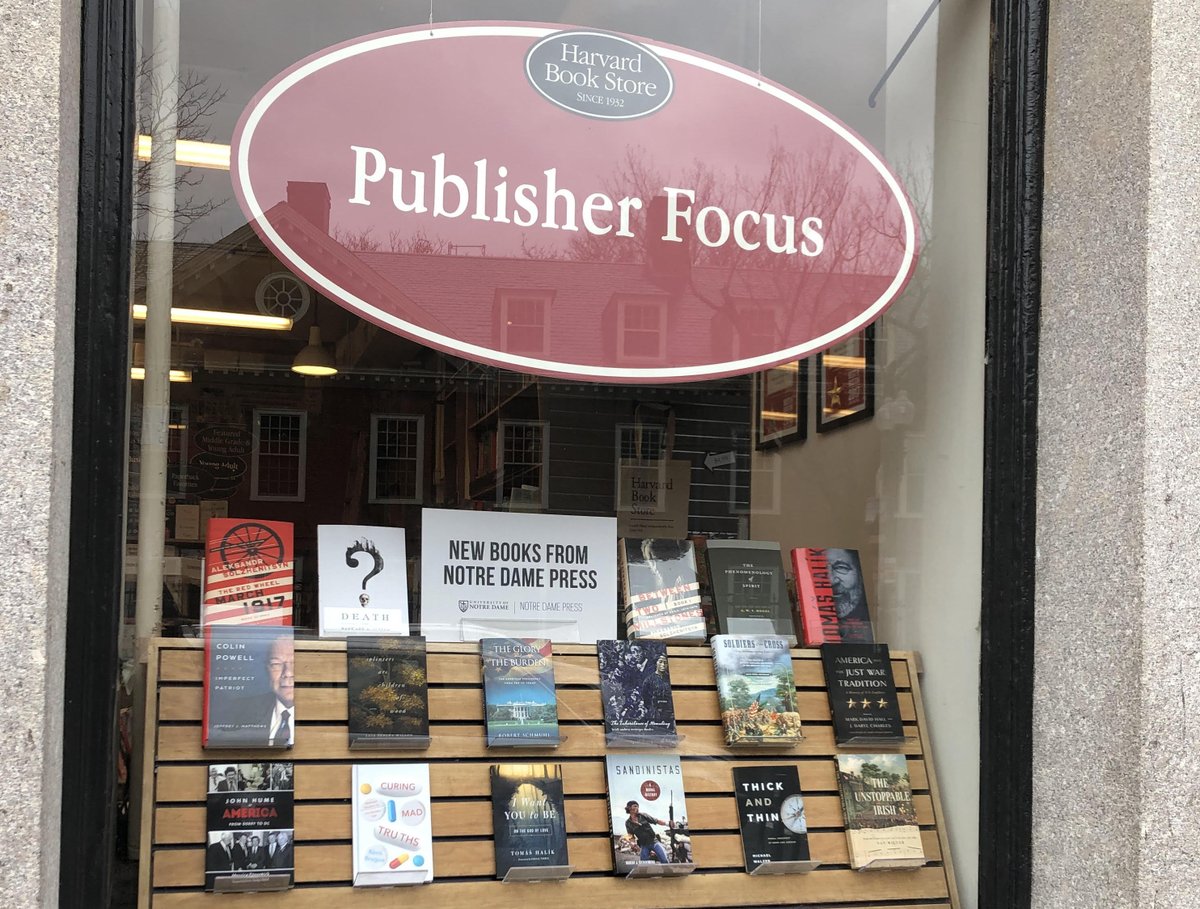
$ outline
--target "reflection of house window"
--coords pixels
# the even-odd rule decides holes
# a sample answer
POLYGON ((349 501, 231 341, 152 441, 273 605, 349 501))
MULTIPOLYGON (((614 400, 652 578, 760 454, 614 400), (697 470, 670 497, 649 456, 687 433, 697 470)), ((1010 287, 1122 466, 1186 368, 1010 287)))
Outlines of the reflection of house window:
POLYGON ((500 458, 498 466, 497 503, 519 506, 547 508, 549 476, 548 424, 541 421, 517 421, 501 420, 498 425, 500 458))
POLYGON ((301 411, 281 410, 254 410, 251 491, 251 500, 284 501, 303 501, 305 496, 306 434, 307 414, 301 411))
POLYGON ((423 441, 424 417, 407 415, 372 414, 371 421, 369 479, 369 502, 375 504, 414 504, 422 502, 423 441))
POLYGON ((502 291, 497 294, 501 349, 510 353, 530 355, 545 355, 549 348, 549 333, 551 293, 536 294, 502 291))
POLYGON ((634 361, 661 362, 665 357, 667 309, 665 300, 650 299, 618 299, 617 320, 617 346, 618 359, 624 362, 634 361))
POLYGON ((617 424, 617 464, 634 462, 643 463, 660 461, 664 456, 666 431, 665 426, 641 423, 637 424, 617 424))

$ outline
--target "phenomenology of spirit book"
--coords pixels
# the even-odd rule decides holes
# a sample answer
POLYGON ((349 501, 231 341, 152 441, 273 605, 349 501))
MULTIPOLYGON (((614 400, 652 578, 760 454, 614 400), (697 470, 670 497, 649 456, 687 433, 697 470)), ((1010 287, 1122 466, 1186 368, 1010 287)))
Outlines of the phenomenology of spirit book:
POLYGON ((355 765, 353 769, 353 886, 384 886, 422 884, 432 881, 434 876, 432 840, 429 765, 425 763, 355 765))
POLYGON ((497 878, 502 879, 513 869, 531 869, 569 865, 568 859, 562 769, 560 764, 501 764, 491 766, 493 824, 497 878))
POLYGON ((674 745, 678 742, 666 646, 665 642, 646 640, 600 641, 597 645, 600 675, 601 697, 607 744, 674 745))
POLYGON ((795 764, 757 767, 735 767, 733 771, 735 796, 737 803, 746 870, 750 873, 765 862, 804 862, 810 859, 805 808, 800 786, 799 774, 795 764))
POLYGON ((718 624, 722 635, 772 635, 786 637, 791 647, 796 645, 795 629, 782 562, 781 549, 778 543, 762 541, 728 540, 708 540, 707 547, 709 570, 718 624))
POLYGON ((551 643, 548 639, 486 638, 480 641, 483 676, 488 746, 555 746, 560 742, 551 643))
POLYGON ((795 744, 803 737, 796 701, 796 689, 788 641, 783 637, 759 636, 717 635, 711 641, 718 695, 727 745, 743 745, 795 744))

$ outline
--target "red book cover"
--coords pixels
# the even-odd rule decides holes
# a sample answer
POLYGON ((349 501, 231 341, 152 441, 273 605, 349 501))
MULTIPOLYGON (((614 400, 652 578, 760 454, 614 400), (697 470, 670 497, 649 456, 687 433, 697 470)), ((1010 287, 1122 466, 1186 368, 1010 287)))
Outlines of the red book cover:
POLYGON ((289 523, 240 519, 214 518, 208 522, 206 545, 204 598, 202 624, 263 625, 292 625, 294 574, 293 524, 289 523))
POLYGON ((798 608, 804 646, 814 647, 827 643, 874 643, 858 552, 850 549, 798 548, 791 552, 798 596, 798 608))

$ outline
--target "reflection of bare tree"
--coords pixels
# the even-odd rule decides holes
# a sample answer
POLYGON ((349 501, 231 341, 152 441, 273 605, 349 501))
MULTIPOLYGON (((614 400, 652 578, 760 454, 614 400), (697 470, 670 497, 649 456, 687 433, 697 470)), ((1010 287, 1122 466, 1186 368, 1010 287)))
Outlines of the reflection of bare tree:
POLYGON ((452 244, 443 238, 437 237, 430 238, 422 229, 412 234, 404 234, 398 230, 391 230, 385 242, 372 228, 354 230, 334 226, 332 233, 333 239, 352 252, 384 252, 409 255, 452 255, 452 244))
MULTIPOLYGON (((177 132, 177 140, 205 141, 209 131, 207 122, 225 99, 226 90, 207 86, 207 78, 189 71, 180 73, 177 87, 179 99, 172 119, 158 112, 158 105, 152 102, 139 104, 138 121, 138 135, 156 137, 173 125, 177 132)), ((203 175, 194 167, 176 166, 175 171, 176 200, 175 223, 175 240, 180 240, 191 225, 221 207, 226 200, 201 199, 189 190, 200 185, 203 175)), ((134 210, 138 223, 144 223, 144 217, 150 210, 150 192, 153 180, 151 162, 138 157, 134 174, 134 210)), ((160 96, 158 81, 163 75, 152 56, 145 56, 138 65, 137 82, 152 100, 160 96)))

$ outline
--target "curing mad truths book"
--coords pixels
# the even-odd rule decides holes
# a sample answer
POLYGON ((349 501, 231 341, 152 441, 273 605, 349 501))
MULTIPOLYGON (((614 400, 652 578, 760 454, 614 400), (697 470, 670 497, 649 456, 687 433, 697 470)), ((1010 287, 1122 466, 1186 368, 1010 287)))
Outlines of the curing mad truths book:
POLYGON ((555 746, 560 742, 551 643, 548 639, 486 638, 480 641, 483 675, 488 746, 555 746))
POLYGON ((424 637, 368 637, 348 636, 347 641, 348 713, 350 748, 355 749, 398 747, 418 748, 429 746, 429 729, 426 647, 424 637))
POLYGON ((735 767, 733 771, 735 799, 737 803, 746 870, 751 873, 763 863, 794 862, 808 862, 810 858, 805 808, 800 786, 799 774, 795 764, 757 767, 735 767))
POLYGON ((215 892, 248 892, 291 888, 294 878, 294 836, 293 765, 289 762, 235 763, 209 764, 206 815, 205 890, 215 892))
POLYGON ((837 779, 845 820, 851 866, 856 869, 907 867, 919 867, 926 862, 912 794, 907 761, 903 754, 839 754, 837 758, 837 779))
POLYGON ((491 766, 493 824, 497 878, 504 879, 512 869, 532 869, 569 865, 567 846, 562 771, 560 764, 502 764, 491 766))
POLYGON ((597 646, 606 743, 610 745, 635 744, 671 746, 678 742, 666 645, 662 641, 598 641, 597 646))
POLYGON ((429 765, 423 763, 355 765, 353 769, 353 886, 382 886, 423 884, 432 881, 434 876, 430 792, 429 765))
POLYGON ((708 563, 714 603, 720 632, 727 635, 778 635, 786 638, 792 647, 796 644, 795 630, 779 544, 775 542, 735 540, 709 540, 707 544, 708 563))
POLYGON ((683 786, 682 766, 678 755, 642 753, 638 754, 610 754, 605 757, 615 874, 627 875, 643 864, 670 865, 691 865, 693 861, 683 786))
POLYGON ((700 600, 699 582, 693 545, 689 540, 625 538, 619 541, 619 564, 622 598, 627 637, 631 639, 669 639, 674 643, 703 643, 706 637, 706 627, 700 600))
POLYGON ((711 643, 722 721, 727 745, 795 745, 803 736, 796 700, 796 690, 790 650, 786 639, 772 636, 717 635, 711 643))

